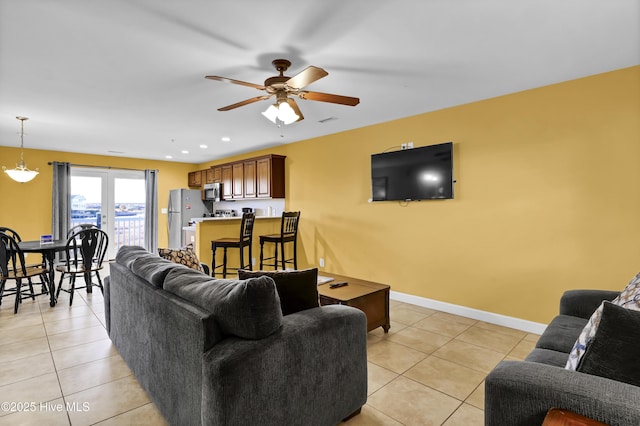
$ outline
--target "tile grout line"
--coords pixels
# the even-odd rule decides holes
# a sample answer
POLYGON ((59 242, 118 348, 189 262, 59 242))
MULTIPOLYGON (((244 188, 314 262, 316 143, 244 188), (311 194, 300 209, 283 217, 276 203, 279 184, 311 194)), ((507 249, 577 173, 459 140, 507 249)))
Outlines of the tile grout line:
MULTIPOLYGON (((46 327, 44 323, 44 317, 42 321, 45 332, 45 335, 47 339, 47 344, 49 348, 49 352, 54 369, 56 375, 56 379, 58 383, 58 386, 62 400, 63 405, 66 407, 66 399, 61 385, 60 378, 58 373, 58 369, 56 366, 55 358, 53 356, 53 351, 51 347, 51 344, 49 340, 49 334, 46 327)), ((71 419, 68 410, 65 410, 66 417, 69 425, 71 426, 71 419)), ((43 311, 42 313, 42 308, 39 304, 40 313, 42 317, 43 311)))

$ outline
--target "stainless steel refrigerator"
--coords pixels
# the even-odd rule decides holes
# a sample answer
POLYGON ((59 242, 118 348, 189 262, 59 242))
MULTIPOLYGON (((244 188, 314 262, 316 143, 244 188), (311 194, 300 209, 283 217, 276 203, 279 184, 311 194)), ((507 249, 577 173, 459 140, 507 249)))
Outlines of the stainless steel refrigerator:
POLYGON ((169 248, 179 248, 187 244, 185 240, 185 234, 182 228, 186 226, 191 218, 198 218, 209 212, 201 198, 202 195, 200 190, 180 189, 170 190, 168 209, 168 230, 169 248))

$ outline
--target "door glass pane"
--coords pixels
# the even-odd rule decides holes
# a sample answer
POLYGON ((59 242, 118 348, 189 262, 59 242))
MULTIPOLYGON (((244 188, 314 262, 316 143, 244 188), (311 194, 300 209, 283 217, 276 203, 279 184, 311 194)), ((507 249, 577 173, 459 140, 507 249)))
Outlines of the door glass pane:
POLYGON ((145 182, 143 178, 114 178, 114 194, 115 216, 113 237, 115 244, 111 246, 117 251, 123 245, 135 245, 144 247, 145 193, 145 182))
POLYGON ((71 227, 79 224, 88 223, 94 224, 99 227, 101 226, 102 198, 102 179, 98 177, 71 176, 71 227))

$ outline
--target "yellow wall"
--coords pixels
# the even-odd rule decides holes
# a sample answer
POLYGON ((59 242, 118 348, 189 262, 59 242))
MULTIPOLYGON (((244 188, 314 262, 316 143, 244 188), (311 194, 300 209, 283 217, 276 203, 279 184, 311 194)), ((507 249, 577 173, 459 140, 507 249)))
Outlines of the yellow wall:
MULTIPOLYGON (((126 158, 81 154, 65 152, 24 149, 25 162, 30 169, 38 168, 40 173, 33 181, 22 184, 14 182, 3 173, 0 177, 0 198, 2 205, 0 209, 0 224, 16 230, 23 239, 38 239, 40 235, 51 233, 52 175, 51 167, 46 163, 54 161, 67 162, 85 165, 143 170, 148 169, 158 169, 159 208, 168 205, 168 193, 170 189, 187 187, 187 175, 189 171, 197 170, 197 165, 160 161, 154 161, 126 158)), ((20 149, 0 146, 0 164, 12 169, 20 158, 20 149)), ((166 246, 168 241, 167 230, 167 216, 159 213, 159 246, 166 246)))
MULTIPOLYGON (((299 247, 300 267, 317 265, 319 257, 325 258, 327 271, 387 283, 396 291, 538 322, 548 322, 556 313, 561 292, 571 288, 622 288, 640 268, 640 168, 636 164, 640 158, 640 67, 635 67, 558 84, 239 156, 224 161, 267 153, 286 155, 287 210, 302 210, 299 247), (370 155, 407 141, 423 146, 453 140, 456 190, 455 200, 370 203, 370 155)), ((50 229, 50 176, 44 173, 21 189, 5 177, 0 180, 0 195, 4 208, 0 212, 0 223, 7 222, 19 229, 33 226, 32 238, 50 229)), ((160 206, 166 205, 167 189, 185 185, 186 172, 222 162, 211 162, 195 166, 26 150, 27 165, 47 171, 46 161, 56 160, 127 167, 160 169, 160 206)), ((0 147, 1 164, 18 155, 18 151, 0 147)), ((159 235, 166 240, 166 223, 162 217, 159 235)))
POLYGON ((266 151, 287 156, 287 210, 302 210, 300 226, 303 266, 317 265, 320 257, 326 258, 325 270, 391 284, 392 290, 524 319, 547 323, 557 312, 560 293, 569 288, 600 288, 621 289, 640 269, 640 166, 640 67, 629 68, 288 145, 266 151), (455 199, 406 203, 370 203, 370 155, 410 140, 420 146, 454 141, 455 199))

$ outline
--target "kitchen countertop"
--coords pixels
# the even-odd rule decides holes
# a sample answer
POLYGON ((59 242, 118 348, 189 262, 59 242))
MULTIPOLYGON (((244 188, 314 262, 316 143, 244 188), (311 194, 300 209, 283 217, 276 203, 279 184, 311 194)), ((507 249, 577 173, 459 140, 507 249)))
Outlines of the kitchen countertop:
MULTIPOLYGON (((235 220, 239 220, 243 217, 240 214, 239 216, 227 217, 214 217, 194 218, 190 219, 195 222, 210 221, 214 221, 235 220)), ((255 218, 256 220, 263 219, 272 219, 276 218, 278 219, 282 217, 280 216, 256 216, 255 218)))
MULTIPOLYGON (((215 221, 227 221, 240 220, 243 216, 236 216, 232 217, 213 217, 197 218, 193 218, 190 220, 194 222, 215 221)), ((281 216, 256 216, 255 220, 270 219, 281 219, 281 216)), ((193 225, 191 226, 184 226, 182 229, 186 231, 195 231, 197 226, 193 225)))
MULTIPOLYGON (((209 217, 191 218, 191 221, 195 222, 214 221, 227 221, 240 220, 243 216, 235 216, 233 217, 209 217)), ((256 216, 255 218, 256 220, 269 219, 281 219, 281 216, 256 216)), ((182 230, 187 231, 196 231, 196 225, 186 226, 182 227, 182 230)))

